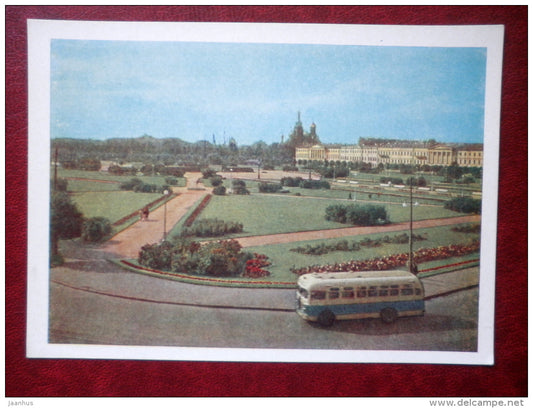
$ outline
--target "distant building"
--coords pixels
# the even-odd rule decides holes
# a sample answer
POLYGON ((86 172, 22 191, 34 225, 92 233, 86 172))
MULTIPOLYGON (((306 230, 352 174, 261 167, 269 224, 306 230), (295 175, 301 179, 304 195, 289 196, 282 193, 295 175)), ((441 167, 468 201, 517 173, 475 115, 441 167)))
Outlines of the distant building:
POLYGON ((483 144, 448 144, 432 142, 402 141, 385 141, 381 140, 364 142, 357 145, 331 145, 317 144, 310 146, 300 146, 295 148, 295 161, 325 161, 358 162, 369 163, 372 167, 376 167, 380 164, 392 164, 437 165, 448 166, 456 163, 460 166, 471 167, 483 167, 483 144))

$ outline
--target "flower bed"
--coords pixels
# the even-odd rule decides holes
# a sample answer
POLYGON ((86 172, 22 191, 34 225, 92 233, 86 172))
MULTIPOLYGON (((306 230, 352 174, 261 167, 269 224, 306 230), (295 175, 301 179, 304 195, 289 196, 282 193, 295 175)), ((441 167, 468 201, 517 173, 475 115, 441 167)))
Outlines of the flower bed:
POLYGON ((245 272, 243 274, 244 277, 253 278, 258 278, 267 276, 271 275, 269 271, 262 268, 270 266, 272 264, 268 261, 268 257, 266 255, 260 254, 255 253, 253 258, 246 262, 245 272))
POLYGON ((190 227, 209 202, 212 196, 211 194, 207 194, 202 200, 198 206, 197 206, 193 212, 186 220, 184 224, 186 227, 190 227))
MULTIPOLYGON (((361 247, 378 247, 387 244, 404 244, 409 242, 409 236, 407 233, 403 233, 392 237, 392 238, 387 235, 381 238, 375 239, 366 238, 362 240, 355 240, 350 242, 346 240, 342 240, 332 244, 327 244, 323 243, 315 246, 308 245, 304 247, 291 248, 290 251, 308 255, 318 256, 337 251, 345 251, 343 252, 357 251, 361 249, 361 247)), ((426 240, 426 238, 417 234, 413 234, 413 240, 416 241, 426 240)))
MULTIPOLYGON (((386 270, 394 269, 406 265, 409 260, 409 253, 403 253, 367 260, 354 260, 342 263, 338 263, 327 265, 315 265, 297 269, 291 269, 291 272, 297 275, 302 275, 308 273, 337 272, 357 271, 386 270)), ((479 251, 480 244, 479 241, 475 241, 470 244, 463 245, 455 244, 447 246, 442 246, 434 248, 423 248, 418 250, 413 253, 414 261, 420 263, 462 256, 479 251)))
POLYGON ((221 278, 215 277, 197 276, 166 271, 159 270, 139 265, 133 262, 125 260, 110 261, 118 265, 134 272, 141 273, 160 278, 175 280, 188 283, 222 286, 259 288, 296 288, 296 282, 273 281, 263 280, 249 281, 236 278, 221 278))

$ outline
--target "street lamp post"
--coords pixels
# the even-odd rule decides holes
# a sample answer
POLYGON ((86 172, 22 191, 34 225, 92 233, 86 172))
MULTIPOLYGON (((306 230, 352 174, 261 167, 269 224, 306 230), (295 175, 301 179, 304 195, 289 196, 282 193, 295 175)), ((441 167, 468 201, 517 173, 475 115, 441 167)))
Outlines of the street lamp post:
POLYGON ((169 194, 169 190, 164 190, 163 195, 164 193, 165 198, 164 205, 164 228, 163 241, 166 241, 167 233, 166 225, 167 213, 167 197, 169 194))
MULTIPOLYGON (((413 253, 413 185, 415 181, 415 177, 411 177, 410 180, 410 226, 409 231, 410 229, 409 238, 409 272, 416 274, 417 272, 417 268, 414 264, 413 253)), ((415 151, 413 146, 411 157, 411 168, 414 169, 413 164, 414 155, 415 151)), ((417 173, 413 171, 415 174, 417 173)))
POLYGON ((410 224, 409 245, 409 270, 412 274, 414 272, 413 263, 413 181, 411 178, 410 187, 410 224))

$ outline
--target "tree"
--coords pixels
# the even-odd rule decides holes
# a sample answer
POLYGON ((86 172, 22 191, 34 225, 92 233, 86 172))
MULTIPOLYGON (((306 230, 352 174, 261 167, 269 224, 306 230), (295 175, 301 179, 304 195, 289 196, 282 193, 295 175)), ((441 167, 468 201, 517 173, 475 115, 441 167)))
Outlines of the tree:
POLYGON ((83 222, 83 215, 72 201, 67 193, 62 191, 52 191, 51 208, 51 249, 52 261, 59 256, 59 239, 70 239, 79 237, 81 234, 83 222))
POLYGON ((84 221, 81 236, 84 241, 93 242, 97 242, 101 240, 106 236, 110 234, 112 230, 111 222, 107 218, 101 217, 94 217, 84 221))
POLYGON ((213 189, 213 194, 216 195, 225 195, 226 193, 226 189, 223 185, 219 185, 213 189))

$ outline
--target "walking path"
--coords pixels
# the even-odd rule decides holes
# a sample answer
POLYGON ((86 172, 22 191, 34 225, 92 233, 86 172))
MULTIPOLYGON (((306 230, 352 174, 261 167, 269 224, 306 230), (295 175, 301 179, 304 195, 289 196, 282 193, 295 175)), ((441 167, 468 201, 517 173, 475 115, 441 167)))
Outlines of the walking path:
POLYGON ((180 194, 171 199, 164 205, 151 212, 147 221, 138 221, 133 224, 116 235, 102 247, 104 251, 122 258, 137 258, 140 248, 145 245, 160 242, 164 237, 165 233, 171 230, 172 228, 192 207, 206 196, 212 190, 197 184, 197 180, 202 177, 201 173, 186 173, 187 182, 187 186, 172 189, 176 192, 180 194))
MULTIPOLYGON (((254 246, 276 244, 323 239, 339 238, 358 235, 370 234, 378 232, 395 232, 405 230, 409 230, 410 227, 409 222, 407 222, 375 227, 377 226, 363 227, 353 227, 323 230, 288 233, 238 238, 237 239, 243 247, 250 247, 254 246)), ((477 222, 481 221, 478 214, 473 216, 468 216, 417 221, 413 222, 413 229, 426 228, 451 225, 460 223, 477 222)))

